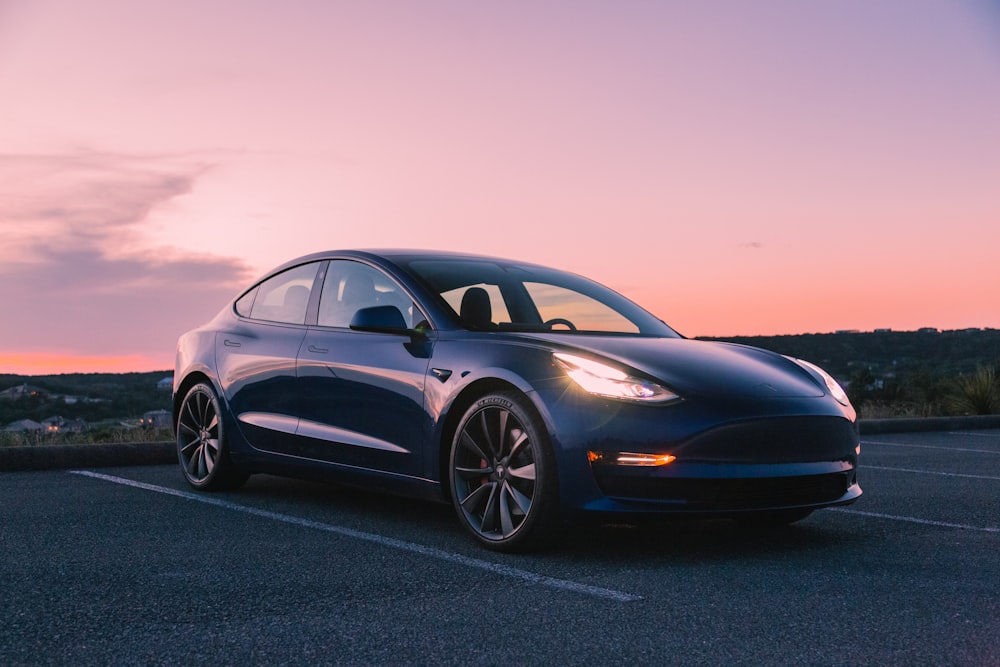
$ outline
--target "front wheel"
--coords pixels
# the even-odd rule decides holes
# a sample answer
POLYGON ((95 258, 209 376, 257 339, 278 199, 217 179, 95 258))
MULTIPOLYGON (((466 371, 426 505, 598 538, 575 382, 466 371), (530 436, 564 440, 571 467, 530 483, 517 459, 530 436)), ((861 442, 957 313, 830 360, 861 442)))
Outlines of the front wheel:
POLYGON ((460 423, 452 443, 450 461, 450 484, 453 505, 462 523, 479 543, 492 550, 508 552, 525 551, 547 545, 556 535, 559 519, 557 478, 553 453, 547 437, 528 400, 516 392, 496 392, 483 397, 467 410, 460 423))
POLYGON ((199 383, 191 388, 185 396, 179 412, 176 431, 179 464, 186 480, 192 487, 207 491, 230 490, 240 487, 249 476, 239 471, 230 460, 218 399, 212 387, 204 383, 199 383))

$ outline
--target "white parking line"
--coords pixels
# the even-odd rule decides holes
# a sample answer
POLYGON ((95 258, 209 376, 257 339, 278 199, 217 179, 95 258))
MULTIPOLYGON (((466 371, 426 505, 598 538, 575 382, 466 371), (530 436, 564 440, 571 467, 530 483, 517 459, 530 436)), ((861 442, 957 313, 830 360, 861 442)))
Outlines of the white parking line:
POLYGON ((894 443, 879 441, 862 440, 861 444, 865 446, 875 445, 876 446, 885 446, 911 448, 932 449, 936 449, 949 451, 994 454, 1000 454, 1000 450, 989 450, 962 448, 941 446, 923 445, 900 443, 894 443))
POLYGON ((1000 481, 1000 477, 955 473, 903 468, 880 466, 864 465, 860 467, 865 470, 871 469, 878 470, 897 471, 901 472, 936 475, 943 476, 975 479, 992 480, 1000 481))
POLYGON ((858 515, 919 524, 983 532, 992 533, 1000 533, 1000 528, 994 527, 981 527, 962 524, 943 522, 904 516, 891 515, 887 514, 863 511, 837 507, 827 508, 830 511, 858 515))
POLYGON ((191 492, 187 492, 85 470, 70 470, 69 473, 181 498, 282 522, 332 533, 384 546, 482 570, 554 589, 620 602, 641 601, 641 596, 628 593, 545 576, 528 571, 375 534, 242 505, 225 500, 191 492))

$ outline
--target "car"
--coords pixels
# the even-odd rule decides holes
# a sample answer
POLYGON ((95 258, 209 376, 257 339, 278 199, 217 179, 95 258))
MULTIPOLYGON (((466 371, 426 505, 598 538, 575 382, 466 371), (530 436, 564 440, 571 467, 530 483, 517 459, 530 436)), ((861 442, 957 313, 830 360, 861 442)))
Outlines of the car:
POLYGON ((564 525, 587 518, 624 523, 659 517, 732 517, 748 525, 787 524, 821 508, 852 503, 862 495, 856 474, 860 448, 855 411, 837 380, 812 363, 752 347, 686 338, 621 294, 579 275, 534 264, 472 254, 400 250, 349 250, 317 253, 295 259, 272 270, 235 297, 210 322, 179 337, 173 391, 173 417, 180 468, 188 484, 203 491, 235 490, 256 472, 324 480, 451 503, 463 528, 483 547, 501 552, 527 551, 549 545, 564 525))

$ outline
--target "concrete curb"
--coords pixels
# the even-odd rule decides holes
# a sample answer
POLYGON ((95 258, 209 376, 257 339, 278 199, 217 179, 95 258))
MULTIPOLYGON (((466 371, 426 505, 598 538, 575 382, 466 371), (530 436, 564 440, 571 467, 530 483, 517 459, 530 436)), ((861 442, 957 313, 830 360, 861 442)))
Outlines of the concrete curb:
MULTIPOLYGON (((177 462, 176 444, 172 441, 163 442, 6 447, 0 447, 0 472, 60 469, 173 464, 177 462)), ((858 421, 861 435, 985 429, 1000 429, 1000 415, 983 416, 910 418, 867 420, 858 421)))
POLYGON ((161 465, 177 462, 176 442, 160 442, 35 446, 0 447, 0 472, 15 471, 150 465, 161 465))

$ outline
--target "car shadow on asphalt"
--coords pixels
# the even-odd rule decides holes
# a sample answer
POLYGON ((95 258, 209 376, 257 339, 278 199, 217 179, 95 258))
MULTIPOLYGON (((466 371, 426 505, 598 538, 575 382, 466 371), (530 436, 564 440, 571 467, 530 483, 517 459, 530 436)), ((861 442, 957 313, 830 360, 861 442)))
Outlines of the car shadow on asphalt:
MULTIPOLYGON (((639 524, 586 522, 567 524, 553 547, 531 557, 544 559, 606 561, 620 564, 627 561, 693 562, 743 560, 756 557, 771 558, 793 553, 800 555, 809 553, 839 555, 863 538, 841 521, 829 521, 827 513, 818 512, 794 524, 770 527, 746 526, 728 519, 667 519, 639 524)), ((389 537, 418 541, 434 547, 461 551, 470 555, 483 552, 465 535, 450 505, 398 496, 340 484, 302 481, 257 474, 241 489, 230 497, 237 502, 249 502, 276 511, 307 511, 312 519, 324 520, 355 529, 371 531, 389 537)))
POLYGON ((859 538, 855 531, 810 517, 796 524, 767 527, 750 527, 728 519, 714 519, 666 520, 638 525, 622 524, 578 525, 570 527, 559 549, 562 553, 591 560, 605 560, 619 562, 626 560, 688 562, 699 563, 781 557, 792 554, 799 556, 809 554, 842 556, 845 549, 853 549, 859 538))

